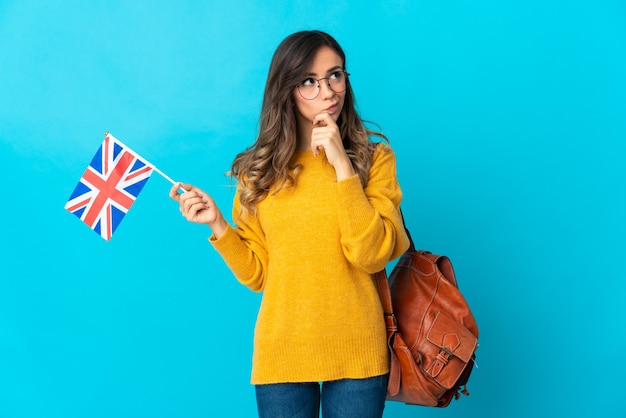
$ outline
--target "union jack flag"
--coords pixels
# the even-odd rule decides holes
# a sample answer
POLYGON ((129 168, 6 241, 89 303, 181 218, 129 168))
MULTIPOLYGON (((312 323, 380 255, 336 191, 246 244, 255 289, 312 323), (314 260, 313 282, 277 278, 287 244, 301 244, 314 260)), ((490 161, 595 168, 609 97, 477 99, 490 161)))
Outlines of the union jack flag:
POLYGON ((153 166, 111 135, 107 134, 103 142, 96 153, 64 207, 80 219, 103 238, 108 241, 152 174, 153 166))

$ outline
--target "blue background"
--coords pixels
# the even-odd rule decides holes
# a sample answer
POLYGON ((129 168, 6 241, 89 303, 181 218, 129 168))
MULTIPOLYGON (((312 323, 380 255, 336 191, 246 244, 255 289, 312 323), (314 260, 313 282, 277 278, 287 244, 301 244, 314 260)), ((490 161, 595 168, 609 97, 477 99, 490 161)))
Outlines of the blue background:
POLYGON ((452 257, 461 288, 476 315, 481 332, 478 365, 470 379, 470 395, 442 410, 388 403, 386 417, 479 417, 580 416, 625 417, 623 377, 626 373, 625 245, 626 5, 623 0, 333 1, 88 1, 0 0, 0 176, 3 182, 0 228, 2 239, 0 293, 0 417, 199 417, 256 416, 253 388, 249 383, 252 332, 260 297, 239 285, 206 241, 209 229, 185 222, 167 195, 170 184, 155 173, 109 243, 103 240, 62 207, 108 130, 174 179, 195 183, 210 191, 227 214, 234 194, 225 175, 235 154, 254 141, 268 64, 279 41, 296 30, 318 28, 330 32, 343 44, 362 116, 381 125, 398 155, 398 171, 405 195, 403 209, 417 246, 452 257))

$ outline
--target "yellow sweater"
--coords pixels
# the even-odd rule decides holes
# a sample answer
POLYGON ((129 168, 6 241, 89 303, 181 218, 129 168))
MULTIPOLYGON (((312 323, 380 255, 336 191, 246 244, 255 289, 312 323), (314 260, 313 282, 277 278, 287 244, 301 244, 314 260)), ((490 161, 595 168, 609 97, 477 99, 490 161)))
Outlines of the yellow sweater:
POLYGON ((379 145, 375 154, 367 186, 363 188, 357 175, 338 182, 334 169, 322 154, 316 157, 309 151, 296 153, 294 159, 303 166, 295 186, 270 195, 258 204, 256 216, 239 219, 239 195, 235 196, 233 211, 236 227, 230 227, 218 241, 212 236, 210 241, 241 283, 256 291, 264 291, 255 329, 252 384, 325 381, 346 378, 365 378, 388 373, 389 364, 385 325, 376 283, 372 274, 383 269, 388 261, 401 255, 409 245, 398 209, 402 195, 397 179, 394 153, 387 145, 379 145))

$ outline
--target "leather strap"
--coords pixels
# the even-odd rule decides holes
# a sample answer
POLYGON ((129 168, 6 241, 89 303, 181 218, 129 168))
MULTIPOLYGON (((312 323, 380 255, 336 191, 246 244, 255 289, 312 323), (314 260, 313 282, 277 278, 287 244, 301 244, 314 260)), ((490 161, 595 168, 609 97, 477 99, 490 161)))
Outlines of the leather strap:
MULTIPOLYGON (((401 372, 400 362, 394 349, 398 332, 397 321, 393 309, 391 296, 386 269, 384 269, 375 274, 384 315, 386 325, 388 344, 391 357, 389 381, 388 386, 388 395, 395 396, 400 392, 401 372)), ((407 252, 415 252, 414 243, 406 225, 401 210, 400 211, 401 216, 406 233, 409 239, 410 245, 407 252)), ((410 352, 407 354, 410 356, 410 352)))
MULTIPOLYGON (((391 338, 397 330, 397 322, 394 314, 386 269, 384 269, 375 274, 377 280, 379 293, 384 312, 388 338, 391 338)), ((405 222, 401 209, 399 209, 404 229, 409 239, 410 245, 406 252, 415 252, 415 247, 411 236, 405 222)))
POLYGON ((390 290, 388 283, 388 278, 384 269, 376 274, 378 288, 384 313, 384 317, 386 325, 387 335, 387 342, 391 358, 390 361, 390 370, 387 388, 387 393, 391 396, 395 396, 400 392, 401 372, 400 362, 394 349, 395 338, 397 337, 397 322, 393 311, 390 290))
POLYGON ((391 337, 390 332, 395 332, 397 329, 397 325, 394 314, 393 310, 391 297, 390 290, 388 282, 388 278, 385 270, 384 269, 376 274, 377 281, 380 298, 384 313, 385 321, 387 328, 388 333, 388 337, 391 337))

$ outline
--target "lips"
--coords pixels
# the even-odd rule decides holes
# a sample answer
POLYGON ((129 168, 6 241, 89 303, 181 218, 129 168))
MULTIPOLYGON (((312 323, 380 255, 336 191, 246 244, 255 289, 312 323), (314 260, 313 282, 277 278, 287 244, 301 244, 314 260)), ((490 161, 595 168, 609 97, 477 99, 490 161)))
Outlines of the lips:
POLYGON ((335 104, 325 109, 325 112, 331 113, 331 114, 336 112, 338 109, 338 104, 335 104))

